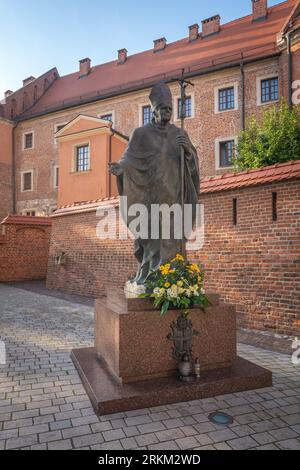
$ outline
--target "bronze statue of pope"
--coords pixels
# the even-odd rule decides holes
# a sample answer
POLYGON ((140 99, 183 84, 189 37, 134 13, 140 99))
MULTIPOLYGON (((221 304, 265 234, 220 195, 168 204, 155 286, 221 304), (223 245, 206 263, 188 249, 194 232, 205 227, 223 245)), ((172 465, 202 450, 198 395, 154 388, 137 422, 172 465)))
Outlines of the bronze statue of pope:
MULTIPOLYGON (((170 207, 176 204, 181 204, 181 149, 184 148, 184 204, 190 204, 194 209, 198 202, 199 184, 199 169, 197 152, 185 131, 170 123, 173 111, 172 96, 169 88, 163 81, 154 86, 149 97, 152 106, 153 118, 151 122, 134 130, 125 153, 119 162, 110 164, 110 172, 117 177, 119 195, 127 197, 127 205, 128 209, 135 204, 143 204, 148 209, 149 228, 147 237, 135 237, 135 256, 139 265, 136 277, 133 281, 140 285, 144 285, 152 270, 158 269, 160 265, 175 257, 181 250, 181 240, 176 239, 173 229, 170 239, 165 239, 160 235, 158 240, 151 238, 151 206, 166 204, 170 207)), ((126 222, 129 227, 132 218, 126 214, 126 222)), ((161 235, 161 227, 158 231, 161 235)))

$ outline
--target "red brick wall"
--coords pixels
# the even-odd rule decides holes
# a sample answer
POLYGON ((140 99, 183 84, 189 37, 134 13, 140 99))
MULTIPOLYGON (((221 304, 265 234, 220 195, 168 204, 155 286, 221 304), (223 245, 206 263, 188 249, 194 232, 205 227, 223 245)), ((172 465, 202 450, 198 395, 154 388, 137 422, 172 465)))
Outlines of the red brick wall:
POLYGON ((40 220, 33 217, 18 217, 10 216, 0 226, 0 282, 19 281, 42 279, 46 278, 51 228, 51 220, 47 219, 40 220))
MULTIPOLYGON (((203 264, 206 271, 206 286, 208 291, 219 293, 222 299, 237 305, 238 321, 240 326, 264 330, 269 329, 284 334, 300 335, 300 226, 299 217, 300 187, 299 180, 295 180, 201 195, 201 201, 204 205, 205 215, 205 244, 199 252, 191 252, 190 257, 203 264), (278 204, 278 221, 272 222, 272 192, 277 192, 278 204), (238 226, 232 226, 232 198, 237 198, 238 216, 238 226)), ((135 273, 136 266, 132 253, 132 242, 115 240, 101 241, 96 236, 96 227, 99 220, 94 211, 62 216, 53 218, 53 224, 47 280, 48 287, 84 295, 100 296, 105 293, 105 284, 122 287, 130 275, 135 273), (65 267, 55 266, 55 256, 64 251, 67 255, 67 263, 65 267)))

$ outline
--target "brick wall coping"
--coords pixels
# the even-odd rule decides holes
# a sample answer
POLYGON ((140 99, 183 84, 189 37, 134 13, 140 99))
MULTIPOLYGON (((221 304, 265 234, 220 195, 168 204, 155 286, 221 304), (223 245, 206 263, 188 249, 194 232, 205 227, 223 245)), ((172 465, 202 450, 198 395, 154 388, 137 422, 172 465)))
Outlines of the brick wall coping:
POLYGON ((201 181, 201 194, 211 193, 219 191, 237 189, 241 188, 286 180, 300 178, 300 160, 292 161, 287 163, 279 164, 259 169, 248 170, 242 172, 226 174, 219 176, 206 178, 201 181))
POLYGON ((53 220, 49 217, 38 217, 26 216, 12 215, 8 215, 1 223, 1 225, 30 225, 30 226, 34 225, 51 226, 53 220))
MULTIPOLYGON (((300 160, 274 165, 265 168, 249 170, 237 173, 230 173, 219 176, 206 178, 201 181, 201 188, 200 195, 227 190, 231 190, 270 183, 294 179, 300 179, 300 160)), ((119 197, 113 197, 90 201, 80 202, 70 205, 64 206, 58 209, 51 217, 57 217, 79 213, 96 211, 101 205, 104 209, 108 205, 118 207, 119 201, 119 197)))

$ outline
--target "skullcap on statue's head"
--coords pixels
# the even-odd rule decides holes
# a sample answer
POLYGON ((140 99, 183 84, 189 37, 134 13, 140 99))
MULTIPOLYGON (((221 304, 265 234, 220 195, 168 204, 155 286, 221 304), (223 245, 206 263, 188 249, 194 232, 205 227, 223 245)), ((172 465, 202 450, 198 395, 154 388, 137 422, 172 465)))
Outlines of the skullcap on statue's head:
POLYGON ((149 98, 153 107, 154 108, 155 108, 160 105, 167 105, 172 107, 172 97, 171 92, 168 86, 164 82, 160 82, 153 87, 151 92, 149 98))

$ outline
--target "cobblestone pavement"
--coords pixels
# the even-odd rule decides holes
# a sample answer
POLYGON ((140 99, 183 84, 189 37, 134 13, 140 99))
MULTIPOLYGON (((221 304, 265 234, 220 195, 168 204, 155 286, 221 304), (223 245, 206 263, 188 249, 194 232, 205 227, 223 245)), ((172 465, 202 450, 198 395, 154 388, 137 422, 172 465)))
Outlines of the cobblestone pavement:
POLYGON ((70 349, 91 346, 93 342, 93 311, 92 307, 0 284, 0 339, 5 342, 7 351, 7 366, 0 365, 0 449, 141 449, 217 449, 300 449, 300 366, 293 365, 289 356, 245 345, 238 346, 240 355, 272 370, 274 374, 274 387, 261 390, 232 394, 213 398, 117 414, 98 418, 94 413, 70 357, 70 349), (220 427, 209 422, 208 413, 222 409, 234 417, 234 423, 228 427, 220 427))

